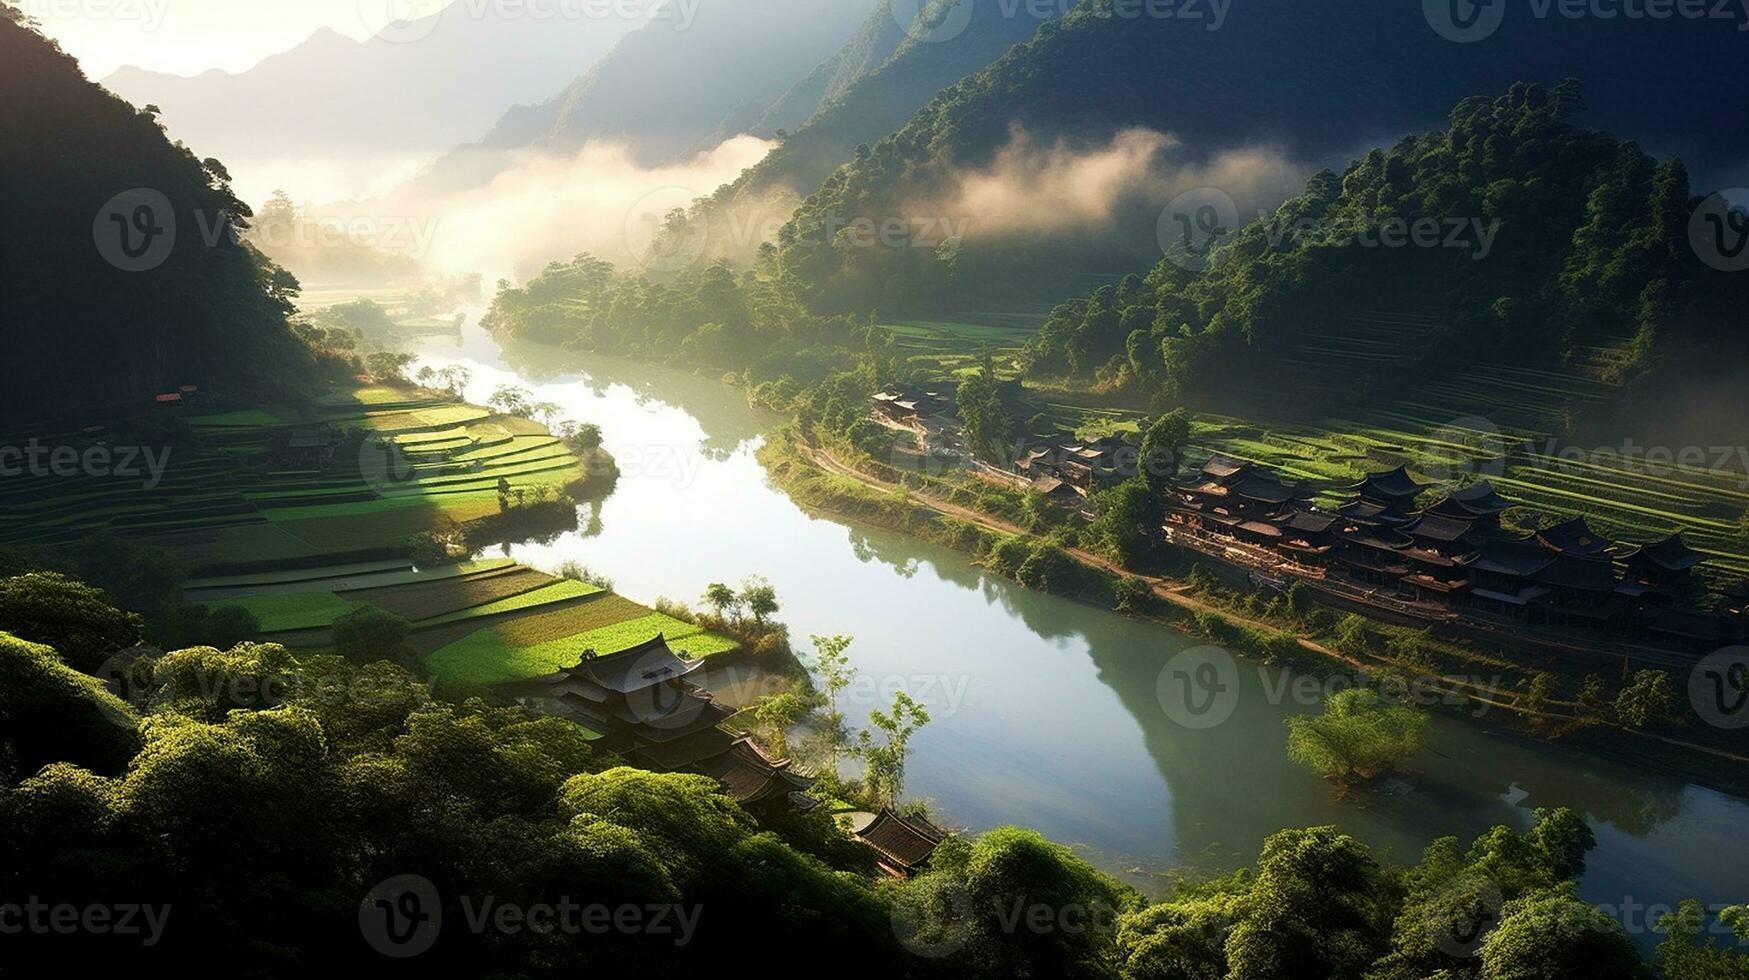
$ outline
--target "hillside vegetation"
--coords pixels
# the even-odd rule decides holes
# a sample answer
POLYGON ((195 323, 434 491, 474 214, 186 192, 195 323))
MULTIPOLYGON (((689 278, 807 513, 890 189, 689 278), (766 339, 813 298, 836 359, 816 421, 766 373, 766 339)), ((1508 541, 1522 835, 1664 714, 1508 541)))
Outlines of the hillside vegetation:
POLYGON ((0 237, 0 292, 6 309, 0 327, 0 356, 10 371, 0 402, 9 417, 83 413, 98 406, 149 403, 155 394, 190 384, 270 391, 296 385, 309 368, 310 358, 286 328, 296 282, 230 233, 249 219, 250 210, 232 195, 224 166, 169 141, 152 114, 136 109, 86 79, 73 59, 19 20, 15 8, 0 5, 0 174, 5 174, 6 234, 0 237), (108 213, 117 196, 140 188, 162 196, 114 208, 147 268, 129 272, 105 259, 101 243, 115 240, 108 213))

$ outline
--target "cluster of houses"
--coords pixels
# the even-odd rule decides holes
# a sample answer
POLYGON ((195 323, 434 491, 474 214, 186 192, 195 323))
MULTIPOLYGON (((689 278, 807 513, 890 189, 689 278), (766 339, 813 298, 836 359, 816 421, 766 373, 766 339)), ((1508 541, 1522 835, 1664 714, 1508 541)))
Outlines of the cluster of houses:
POLYGON ((965 453, 962 426, 957 413, 957 393, 950 385, 932 388, 913 385, 892 385, 874 394, 871 399, 873 414, 876 420, 893 427, 907 429, 917 434, 925 452, 934 455, 961 455, 965 453))
POLYGON ((1397 600, 1527 625, 1593 630, 1616 638, 1700 653, 1749 639, 1744 586, 1715 598, 1696 571, 1706 561, 1676 534, 1657 542, 1633 545, 1610 541, 1578 517, 1535 530, 1514 530, 1500 520, 1512 505, 1486 481, 1446 492, 1425 508, 1416 503, 1433 485, 1416 482, 1404 468, 1373 474, 1345 490, 1347 499, 1332 512, 1313 505, 1314 489, 1305 482, 1290 484, 1258 465, 1216 455, 1195 475, 1172 486, 1167 493, 1166 535, 1179 543, 1236 542, 1270 553, 1289 570, 1310 578, 1330 578, 1372 588, 1397 600))
MULTIPOLYGON (((815 781, 795 770, 791 761, 770 756, 750 735, 726 724, 736 711, 717 702, 709 691, 690 680, 705 661, 678 657, 661 634, 644 643, 607 655, 585 650, 577 664, 554 673, 502 686, 501 692, 531 710, 569 719, 603 736, 595 745, 650 771, 689 773, 713 777, 730 797, 759 820, 772 819, 789 812, 807 812, 820 804, 808 791, 815 781)), ((849 829, 874 852, 877 866, 892 876, 908 876, 920 870, 946 834, 924 819, 885 810, 849 829)))

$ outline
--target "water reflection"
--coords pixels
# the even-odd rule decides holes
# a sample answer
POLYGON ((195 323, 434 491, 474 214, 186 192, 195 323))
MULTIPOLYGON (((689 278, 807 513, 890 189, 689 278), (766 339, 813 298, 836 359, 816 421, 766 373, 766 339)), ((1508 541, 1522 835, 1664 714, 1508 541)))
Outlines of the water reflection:
POLYGON ((1398 860, 1411 861, 1437 836, 1471 838, 1494 824, 1526 825, 1535 806, 1571 805, 1589 817, 1599 838, 1583 887, 1594 901, 1742 900, 1749 864, 1739 843, 1749 810, 1742 801, 1622 765, 1581 747, 1528 742, 1481 720, 1435 716, 1424 747, 1400 775, 1343 798, 1285 756, 1286 718, 1316 706, 1287 696, 1292 676, 1244 664, 1233 717, 1217 727, 1195 731, 1173 723, 1156 695, 1161 668, 1195 640, 1079 603, 1033 592, 985 574, 964 556, 889 532, 812 516, 771 486, 752 454, 766 425, 733 388, 680 372, 525 347, 501 357, 488 338, 470 329, 456 348, 428 348, 427 364, 468 363, 476 375, 469 397, 481 398, 506 380, 526 384, 580 420, 600 423, 614 453, 650 446, 695 447, 702 457, 685 473, 628 470, 614 495, 585 514, 584 530, 549 544, 512 548, 517 558, 548 569, 571 558, 613 577, 622 592, 646 601, 662 595, 695 601, 707 584, 762 573, 776 586, 794 636, 843 633, 857 637, 850 653, 870 686, 844 707, 854 723, 901 688, 929 704, 935 721, 914 738, 909 794, 932 799, 950 822, 974 828, 1014 823, 1032 826, 1140 884, 1175 866, 1220 870, 1253 861, 1263 838, 1282 827, 1335 823, 1398 860))

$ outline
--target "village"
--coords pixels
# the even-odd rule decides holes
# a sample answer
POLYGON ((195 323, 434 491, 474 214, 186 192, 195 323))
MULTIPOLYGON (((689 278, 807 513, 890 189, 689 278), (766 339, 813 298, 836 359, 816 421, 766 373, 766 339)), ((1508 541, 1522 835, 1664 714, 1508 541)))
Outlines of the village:
MULTIPOLYGON (((1280 590, 1300 581, 1337 606, 1411 624, 1451 623, 1556 646, 1576 644, 1700 655, 1749 640, 1749 581, 1723 582, 1707 575, 1707 557, 1689 546, 1680 533, 1644 543, 1616 542, 1592 530, 1583 516, 1554 518, 1519 507, 1487 480, 1448 488, 1417 480, 1406 466, 1370 474, 1358 482, 1333 486, 1289 481, 1262 465, 1215 453, 1189 474, 1167 481, 1162 496, 1162 540, 1243 572, 1253 584, 1280 590), (1342 502, 1330 509, 1315 501, 1334 497, 1342 502), (1511 509, 1517 526, 1503 519, 1511 509)), ((1138 472, 1139 449, 1116 436, 1085 440, 1070 434, 1036 436, 1005 468, 974 461, 959 435, 952 390, 894 386, 872 395, 871 412, 883 425, 913 431, 926 454, 959 457, 980 478, 997 469, 1010 480, 1091 521, 1090 497, 1138 472)))

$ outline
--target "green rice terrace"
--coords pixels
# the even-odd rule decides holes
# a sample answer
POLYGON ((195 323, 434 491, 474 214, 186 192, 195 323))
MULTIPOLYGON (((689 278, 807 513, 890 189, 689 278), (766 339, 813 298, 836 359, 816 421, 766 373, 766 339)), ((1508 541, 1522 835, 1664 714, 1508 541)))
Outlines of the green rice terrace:
MULTIPOLYGON (((309 650, 330 646, 334 621, 361 608, 377 607, 411 623, 411 647, 441 686, 467 690, 546 673, 575 662, 586 649, 609 653, 665 633, 677 650, 697 656, 727 652, 739 645, 589 584, 551 576, 504 559, 414 568, 412 540, 421 535, 465 542, 469 528, 532 500, 563 501, 566 487, 586 476, 579 458, 543 426, 420 389, 373 385, 320 398, 310 405, 202 412, 197 405, 161 406, 149 423, 161 433, 185 422, 190 434, 168 436, 160 472, 138 476, 29 474, 0 483, 0 543, 52 547, 102 530, 169 551, 197 576, 185 584, 185 598, 211 607, 240 606, 258 620, 263 639, 309 650)), ((135 425, 119 423, 36 437, 42 445, 118 449, 134 440, 135 425)), ((18 433, 12 442, 23 446, 32 434, 18 433)))
POLYGON ((331 643, 334 621, 361 608, 374 607, 406 619, 412 625, 411 646, 429 675, 446 691, 475 691, 504 682, 538 676, 575 663, 584 651, 614 652, 664 634, 678 653, 698 657, 738 650, 738 642, 706 633, 699 626, 655 611, 595 585, 549 575, 502 558, 417 570, 408 562, 354 563, 299 570, 200 579, 187 582, 186 598, 215 607, 238 606, 252 613, 261 624, 263 639, 296 648, 321 648, 331 643))
MULTIPOLYGON (((1570 368, 1550 370, 1516 364, 1477 363, 1440 379, 1411 386, 1400 400, 1358 406, 1352 415, 1305 422, 1275 422, 1204 415, 1197 420, 1194 448, 1199 454, 1219 453, 1278 469, 1285 478, 1308 480, 1325 489, 1320 503, 1335 505, 1339 486, 1356 482, 1366 473, 1405 465, 1422 480, 1447 485, 1491 479, 1503 495, 1525 507, 1507 519, 1584 516, 1599 531, 1626 542, 1649 542, 1680 530, 1689 544, 1709 557, 1713 574, 1749 575, 1749 549, 1740 538, 1739 523, 1749 506, 1749 478, 1740 455, 1692 466, 1624 452, 1576 452, 1552 436, 1588 410, 1618 398, 1620 389, 1606 380, 1623 355, 1625 341, 1575 350, 1570 368)), ((1437 322, 1425 314, 1372 311, 1309 331, 1280 364, 1283 407, 1276 417, 1292 417, 1286 393, 1302 394, 1307 402, 1351 401, 1367 377, 1396 371, 1419 351, 1437 322)), ((987 342, 1003 375, 1017 344, 1002 341, 1010 327, 951 324, 888 325, 917 367, 935 377, 973 370, 987 342)), ((1046 423, 1094 436, 1135 430, 1147 414, 1094 394, 1045 387, 1032 390, 1046 423)))

